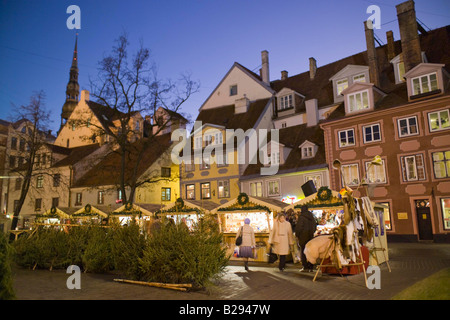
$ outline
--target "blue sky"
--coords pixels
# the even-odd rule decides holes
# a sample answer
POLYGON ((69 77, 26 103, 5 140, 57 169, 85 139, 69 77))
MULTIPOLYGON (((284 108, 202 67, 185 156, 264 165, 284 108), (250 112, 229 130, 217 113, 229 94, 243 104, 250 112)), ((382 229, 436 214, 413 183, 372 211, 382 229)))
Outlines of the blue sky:
MULTIPOLYGON (((354 0, 349 1, 327 0, 304 1, 296 0, 148 0, 144 1, 130 0, 87 1, 39 0, 30 1, 16 0, 0 0, 0 118, 8 121, 12 110, 11 103, 18 105, 27 104, 34 91, 43 90, 47 95, 46 106, 53 113, 51 129, 55 132, 59 128, 61 108, 64 102, 76 31, 67 29, 66 22, 70 15, 66 13, 67 7, 74 4, 81 8, 81 30, 78 30, 79 81, 81 89, 89 89, 89 77, 95 77, 97 64, 104 54, 110 52, 114 40, 124 31, 130 34, 131 52, 141 39, 151 51, 152 59, 158 67, 160 78, 177 79, 181 73, 188 72, 201 84, 200 91, 184 105, 183 112, 190 114, 192 119, 196 118, 198 109, 235 61, 258 73, 261 62, 261 50, 269 50, 270 80, 279 79, 281 70, 287 70, 291 76, 309 69, 309 57, 314 57, 319 67, 326 64, 365 50, 363 21, 371 15, 365 12, 370 5, 378 5, 381 11, 381 28, 374 33, 386 44, 386 31, 392 30, 397 41, 399 36, 395 5, 404 1, 382 0, 378 1, 354 0)), ((433 29, 450 24, 450 0, 416 0, 415 4, 417 17, 429 28, 433 29)))

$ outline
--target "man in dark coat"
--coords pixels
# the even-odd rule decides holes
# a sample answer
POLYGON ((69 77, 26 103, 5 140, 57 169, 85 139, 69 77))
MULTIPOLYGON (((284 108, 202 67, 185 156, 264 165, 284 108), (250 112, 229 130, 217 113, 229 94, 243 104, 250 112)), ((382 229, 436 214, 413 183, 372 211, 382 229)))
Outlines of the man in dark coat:
POLYGON ((301 260, 303 267, 302 271, 308 272, 313 272, 313 265, 309 262, 308 262, 304 252, 305 247, 308 241, 312 239, 316 230, 317 224, 315 219, 312 213, 307 209, 309 208, 305 205, 301 207, 301 212, 298 217, 297 222, 295 229, 295 234, 298 240, 298 243, 300 247, 301 255, 301 260))

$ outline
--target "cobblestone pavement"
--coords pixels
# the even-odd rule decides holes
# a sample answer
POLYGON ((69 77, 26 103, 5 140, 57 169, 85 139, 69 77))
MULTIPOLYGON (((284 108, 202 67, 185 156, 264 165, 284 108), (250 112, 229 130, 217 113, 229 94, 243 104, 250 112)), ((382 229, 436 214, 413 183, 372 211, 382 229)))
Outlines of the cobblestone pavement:
POLYGON ((14 267, 15 290, 18 300, 356 300, 388 300, 402 290, 442 269, 450 267, 450 244, 418 243, 391 243, 389 247, 389 255, 392 272, 389 272, 385 263, 380 266, 381 272, 381 289, 370 289, 366 288, 363 274, 349 276, 321 275, 313 282, 314 273, 299 273, 299 264, 289 264, 284 272, 278 271, 276 263, 272 265, 265 263, 250 263, 250 272, 245 271, 241 263, 233 260, 226 269, 225 275, 216 284, 203 291, 182 292, 166 289, 114 282, 115 275, 81 273, 81 289, 69 290, 65 284, 70 275, 63 270, 37 270, 33 271, 14 267))

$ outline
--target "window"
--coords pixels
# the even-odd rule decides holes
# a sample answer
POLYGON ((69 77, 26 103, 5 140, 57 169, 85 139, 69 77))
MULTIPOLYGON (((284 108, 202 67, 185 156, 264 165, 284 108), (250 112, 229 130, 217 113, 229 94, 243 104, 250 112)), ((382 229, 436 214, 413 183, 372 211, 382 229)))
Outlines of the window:
POLYGON ((222 181, 218 181, 218 198, 225 198, 230 197, 230 193, 229 182, 228 180, 224 180, 222 181))
POLYGON ((82 193, 76 193, 75 204, 75 206, 81 206, 82 204, 82 193))
POLYGON ((360 75, 353 76, 353 82, 366 82, 365 75, 366 74, 358 74, 360 75))
POLYGON ((339 131, 339 146, 342 147, 351 146, 355 145, 354 130, 355 129, 349 129, 347 130, 339 131))
POLYGON ((308 146, 306 147, 302 147, 302 158, 310 158, 314 156, 313 152, 313 148, 312 146, 308 146))
POLYGON ((237 85, 234 85, 230 86, 230 96, 238 95, 237 94, 237 85))
POLYGON ((57 174, 53 175, 53 187, 58 187, 60 186, 60 182, 61 178, 60 174, 57 174))
POLYGON ((281 128, 286 128, 287 127, 287 123, 285 121, 281 123, 281 128))
POLYGON ((74 122, 72 124, 72 131, 75 131, 76 126, 74 122))
POLYGON ((312 180, 317 190, 318 189, 321 187, 322 187, 322 175, 318 174, 313 174, 315 175, 306 175, 305 178, 305 182, 312 180))
POLYGON ((16 137, 12 137, 11 140, 11 149, 16 150, 17 148, 17 139, 16 137))
POLYGON ((262 197, 263 196, 262 191, 262 182, 253 182, 255 183, 250 183, 250 194, 251 196, 255 196, 262 197))
POLYGON ((195 171, 195 165, 193 160, 191 158, 191 163, 185 163, 185 171, 188 172, 195 171))
POLYGON ((380 202, 382 203, 377 203, 386 207, 382 209, 384 210, 383 215, 384 225, 386 230, 392 230, 391 218, 390 211, 390 206, 389 202, 380 202))
POLYGON ((163 167, 161 169, 161 177, 169 177, 170 179, 171 175, 171 168, 163 167))
POLYGON ((269 154, 270 163, 275 164, 280 164, 280 153, 278 152, 274 153, 273 152, 270 156, 269 154))
POLYGON ((15 183, 15 189, 16 191, 21 189, 22 182, 22 178, 16 178, 15 183))
POLYGON ((202 138, 202 136, 198 137, 195 137, 194 144, 194 148, 197 149, 201 149, 203 145, 202 138))
POLYGON ((364 137, 364 142, 367 143, 372 142, 381 141, 381 134, 380 125, 378 124, 374 124, 372 125, 365 126, 363 127, 364 137))
POLYGON ((381 165, 370 165, 370 161, 365 163, 366 169, 366 173, 368 181, 368 183, 386 183, 386 180, 385 163, 383 159, 381 165))
POLYGON ((122 191, 123 190, 119 189, 117 191, 117 196, 116 203, 121 203, 123 202, 123 198, 122 191))
POLYGON ((449 178, 450 176, 450 151, 444 151, 440 152, 436 152, 432 153, 433 167, 435 178, 439 179, 442 178, 449 178))
POLYGON ((268 182, 268 195, 271 196, 279 195, 280 193, 279 180, 273 180, 268 182))
POLYGON ((25 149, 25 141, 24 139, 20 139, 19 149, 20 151, 24 151, 25 149))
POLYGON ((214 138, 214 144, 223 144, 223 139, 222 132, 217 132, 219 133, 215 133, 214 138))
POLYGON ((438 89, 437 80, 437 75, 436 73, 433 73, 429 74, 414 78, 411 79, 412 83, 413 95, 416 95, 433 91, 438 89))
POLYGON ((425 172, 423 154, 417 154, 415 155, 405 156, 401 157, 401 164, 403 177, 403 181, 411 181, 424 180, 426 179, 425 172))
POLYGON ((16 157, 14 156, 10 156, 9 159, 9 164, 10 168, 14 168, 15 167, 16 157))
POLYGON ((367 89, 366 91, 358 92, 353 94, 349 94, 348 97, 348 106, 349 112, 353 112, 363 110, 369 108, 368 93, 367 89))
POLYGON ((450 230, 450 198, 442 198, 441 201, 441 205, 443 217, 444 227, 445 230, 450 230))
POLYGON ((189 184, 191 185, 186 185, 186 199, 191 200, 195 200, 195 185, 193 184, 189 184))
POLYGON ((399 119, 397 120, 399 133, 399 137, 404 137, 412 135, 415 135, 419 133, 418 130, 417 118, 418 117, 415 116, 406 118, 399 119))
POLYGON ((293 96, 294 95, 290 94, 288 95, 287 95, 280 97, 279 110, 283 110, 291 108, 293 108, 293 96))
POLYGON ((56 207, 55 208, 59 206, 59 197, 54 197, 56 198, 52 198, 52 207, 56 207))
POLYGON ((37 178, 36 183, 36 187, 38 188, 42 188, 43 186, 43 178, 45 178, 41 175, 40 174, 37 178))
POLYGON ((432 112, 428 114, 428 115, 430 130, 432 132, 446 129, 450 128, 449 115, 449 110, 440 110, 442 111, 432 112))
POLYGON ((337 94, 338 96, 341 95, 342 91, 346 89, 348 86, 348 80, 346 79, 341 79, 343 80, 338 80, 336 83, 337 90, 337 94))
POLYGON ((161 200, 164 201, 170 201, 171 199, 171 188, 164 188, 164 186, 161 190, 161 200))
POLYGON ((359 168, 358 164, 350 164, 346 165, 342 165, 343 183, 343 185, 348 184, 346 185, 352 186, 359 185, 360 180, 359 175, 359 168))
POLYGON ((401 62, 396 65, 397 66, 398 78, 398 83, 406 81, 404 79, 405 70, 404 66, 404 62, 401 62))
POLYGON ((42 200, 40 197, 39 199, 35 199, 35 211, 40 211, 42 207, 42 200))
POLYGON ((201 198, 204 199, 209 199, 211 198, 210 187, 210 183, 202 183, 201 186, 201 198))
POLYGON ((103 191, 98 191, 97 204, 104 204, 104 200, 105 192, 103 191))

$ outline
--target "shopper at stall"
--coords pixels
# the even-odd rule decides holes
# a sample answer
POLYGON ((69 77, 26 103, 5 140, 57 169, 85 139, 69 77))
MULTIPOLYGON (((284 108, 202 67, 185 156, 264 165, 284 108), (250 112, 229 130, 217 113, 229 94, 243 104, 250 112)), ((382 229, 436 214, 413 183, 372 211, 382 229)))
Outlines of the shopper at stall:
POLYGON ((298 240, 298 243, 300 247, 301 256, 301 260, 303 268, 299 271, 306 272, 313 272, 313 266, 307 259, 304 252, 305 247, 309 240, 311 240, 314 236, 315 230, 316 232, 317 223, 312 213, 308 209, 306 205, 301 206, 301 211, 298 218, 295 230, 295 234, 298 240))
POLYGON ((256 248, 256 244, 254 232, 253 228, 250 225, 250 219, 246 218, 244 221, 244 225, 239 230, 236 236, 236 240, 242 234, 242 242, 239 248, 239 257, 243 258, 245 270, 249 271, 248 264, 248 258, 254 258, 254 251, 256 248))
POLYGON ((291 224, 287 222, 284 214, 278 214, 277 219, 274 223, 272 232, 270 233, 269 240, 269 245, 271 245, 274 253, 279 255, 279 265, 278 267, 281 272, 285 269, 286 256, 293 250, 294 243, 294 239, 291 224))

